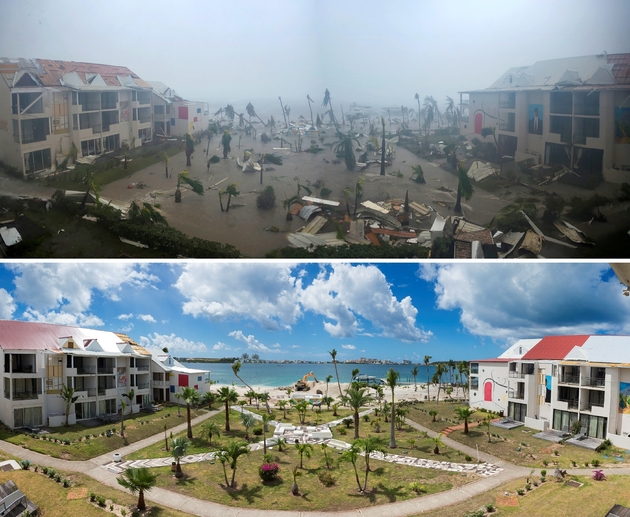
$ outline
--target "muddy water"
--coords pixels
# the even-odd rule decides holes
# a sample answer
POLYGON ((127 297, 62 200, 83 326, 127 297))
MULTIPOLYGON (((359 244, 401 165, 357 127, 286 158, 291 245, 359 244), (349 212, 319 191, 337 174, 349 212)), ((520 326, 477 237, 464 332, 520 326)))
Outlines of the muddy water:
MULTIPOLYGON (((201 180, 205 188, 203 197, 189 190, 183 192, 182 203, 174 203, 177 172, 185 169, 185 157, 183 153, 170 160, 173 177, 166 179, 163 165, 159 164, 135 173, 132 177, 106 185, 101 192, 101 196, 120 201, 138 200, 158 203, 170 225, 189 235, 233 245, 246 257, 264 257, 265 253, 288 244, 287 234, 298 229, 305 222, 296 217, 286 222, 286 212, 282 205, 284 198, 297 193, 297 184, 322 180, 325 187, 333 190, 328 199, 339 201, 344 207, 343 188, 353 188, 359 178, 364 177, 364 200, 378 201, 394 198, 403 199, 408 189, 410 201, 429 204, 445 217, 452 213, 450 209, 439 204, 454 205, 456 190, 455 176, 401 148, 396 147, 393 165, 387 168, 387 175, 379 176, 379 165, 374 165, 362 172, 347 172, 343 164, 332 164, 333 153, 327 145, 321 153, 292 153, 271 149, 280 145, 276 140, 266 144, 241 134, 241 150, 238 149, 238 136, 234 135, 232 152, 229 159, 213 165, 207 170, 205 152, 207 141, 197 145, 189 171, 191 175, 201 180), (283 155, 283 166, 265 165, 276 170, 265 171, 262 186, 259 173, 245 173, 237 166, 236 156, 242 156, 245 148, 283 155), (222 180, 218 187, 223 188, 235 182, 241 195, 233 199, 229 212, 221 212, 217 190, 207 188, 222 180), (262 211, 256 207, 256 197, 267 184, 273 186, 277 196, 276 208, 262 211), (413 165, 422 164, 427 185, 419 185, 410 180, 413 165), (147 185, 144 189, 127 188, 133 182, 142 182, 147 185), (277 233, 266 230, 274 225, 281 231, 277 233), (392 175, 392 171, 401 171, 403 178, 392 175)), ((505 203, 490 194, 480 191, 463 207, 470 220, 481 223, 488 222, 505 203)), ((211 140, 209 156, 223 154, 217 147, 218 138, 211 140)), ((430 228, 430 219, 417 224, 424 229, 430 228)), ((326 142, 332 142, 336 139, 327 135, 326 142)), ((305 149, 311 143, 306 140, 302 143, 305 149)), ((313 195, 318 196, 319 190, 314 190, 313 195)), ((224 197, 224 208, 228 200, 224 197)))

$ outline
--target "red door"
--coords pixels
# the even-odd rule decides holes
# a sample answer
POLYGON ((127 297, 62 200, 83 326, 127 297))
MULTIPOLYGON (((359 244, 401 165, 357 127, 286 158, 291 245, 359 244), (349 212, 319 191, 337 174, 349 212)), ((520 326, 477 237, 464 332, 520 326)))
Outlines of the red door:
POLYGON ((178 385, 181 387, 188 387, 188 375, 184 374, 179 374, 178 381, 178 385))
POLYGON ((479 112, 478 111, 475 115, 474 122, 474 130, 475 134, 481 134, 483 125, 483 113, 479 112))
POLYGON ((486 381, 484 384, 484 401, 490 401, 490 403, 493 399, 493 386, 491 381, 486 381))

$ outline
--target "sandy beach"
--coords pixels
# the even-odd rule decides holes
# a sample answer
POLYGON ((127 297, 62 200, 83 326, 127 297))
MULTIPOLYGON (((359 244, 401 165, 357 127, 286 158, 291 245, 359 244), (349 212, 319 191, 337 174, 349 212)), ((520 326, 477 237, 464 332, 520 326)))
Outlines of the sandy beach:
MULTIPOLYGON (((402 401, 425 401, 427 396, 427 389, 426 384, 418 383, 416 392, 413 385, 407 385, 397 386, 394 391, 394 397, 397 402, 402 401)), ((277 401, 283 400, 287 400, 291 397, 287 393, 286 387, 275 387, 251 385, 251 388, 258 393, 269 393, 270 397, 270 406, 274 406, 277 401)), ((326 383, 322 381, 306 381, 311 390, 298 392, 293 389, 291 396, 296 393, 308 395, 316 395, 318 390, 326 395, 326 383)), ((230 386, 238 393, 239 397, 245 398, 245 394, 250 390, 246 386, 227 384, 214 384, 211 390, 215 392, 221 387, 230 386)), ((339 388, 336 382, 330 382, 328 386, 328 396, 333 397, 336 401, 339 397, 339 388)), ((450 398, 457 399, 461 399, 465 398, 463 389, 459 388, 454 388, 450 398)), ((438 384, 430 384, 429 388, 431 400, 438 395, 438 384)), ((384 401, 391 401, 391 389, 383 385, 384 401)), ((444 385, 440 391, 440 400, 446 400, 450 397, 444 392, 444 385)), ((341 391, 345 392, 349 386, 349 383, 341 383, 341 391)), ((375 392, 372 388, 369 393, 374 396, 375 392)))

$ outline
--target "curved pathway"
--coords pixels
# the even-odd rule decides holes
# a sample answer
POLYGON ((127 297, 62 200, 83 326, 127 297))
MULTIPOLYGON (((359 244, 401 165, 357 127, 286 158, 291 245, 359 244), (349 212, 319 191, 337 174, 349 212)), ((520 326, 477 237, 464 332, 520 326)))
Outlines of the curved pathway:
MULTIPOLYGON (((531 469, 514 465, 486 453, 479 452, 480 459, 501 469, 492 475, 488 475, 476 481, 455 489, 409 500, 339 512, 274 511, 274 514, 284 517, 329 517, 333 515, 343 517, 403 517, 463 502, 475 496, 486 492, 512 480, 530 475, 531 469)), ((55 458, 23 448, 5 441, 0 441, 0 449, 20 459, 26 459, 34 464, 51 467, 60 470, 83 473, 104 484, 123 491, 116 479, 119 473, 104 467, 112 463, 112 452, 86 461, 71 461, 55 458)), ((146 500, 190 514, 202 517, 210 517, 218 515, 225 517, 268 517, 269 511, 265 510, 226 506, 209 501, 197 499, 161 488, 157 487, 144 494, 146 500)), ((117 450, 123 457, 162 440, 161 432, 152 436, 117 450)), ((445 445, 475 457, 478 451, 443 436, 442 440, 445 445)), ((407 424, 419 431, 424 431, 431 437, 435 437, 439 434, 408 419, 407 424)), ((214 410, 191 421, 195 425, 217 414, 223 410, 214 410)), ((592 469, 571 469, 567 473, 579 475, 591 475, 592 469)), ((186 430, 188 424, 184 423, 171 429, 175 434, 186 430)), ((616 474, 630 474, 630 468, 620 468, 614 470, 616 474)))

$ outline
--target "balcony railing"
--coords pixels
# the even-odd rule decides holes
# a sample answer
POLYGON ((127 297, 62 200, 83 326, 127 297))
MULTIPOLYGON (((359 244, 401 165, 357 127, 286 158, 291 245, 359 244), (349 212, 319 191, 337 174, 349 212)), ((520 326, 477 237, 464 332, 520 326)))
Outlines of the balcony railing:
POLYGON ((108 374, 112 375, 113 373, 113 367, 98 367, 98 374, 108 374))
POLYGON ((12 400, 32 400, 37 399, 39 394, 37 392, 25 391, 26 392, 18 391, 14 391, 13 394, 12 400))
POLYGON ((509 392, 508 395, 508 397, 514 399, 522 400, 525 398, 523 392, 509 392))
POLYGON ((584 377, 582 380, 582 385, 586 386, 597 387, 605 387, 605 378, 595 377, 584 377))
POLYGON ((98 388, 98 395, 101 396, 105 396, 106 394, 106 389, 104 388, 98 388))
POLYGON ((512 378, 517 378, 521 379, 525 378, 525 374, 521 372, 514 371, 510 371, 509 373, 509 377, 512 378))
POLYGON ((139 123, 149 123, 151 121, 151 117, 150 116, 148 117, 139 117, 139 123))
POLYGON ((578 399, 573 399, 559 398, 558 401, 562 402, 566 402, 567 404, 568 409, 578 409, 579 405, 578 399))
POLYGON ((96 367, 94 366, 77 366, 77 374, 80 375, 91 374, 95 374, 96 372, 96 367))
POLYGON ((139 383, 137 387, 139 388, 137 389, 148 389, 150 387, 150 383, 139 383))
POLYGON ((569 384, 579 384, 579 375, 562 375, 558 378, 560 383, 569 384))
POLYGON ((139 371, 149 371, 150 367, 151 366, 145 365, 147 366, 141 365, 143 366, 139 365, 137 367, 138 372, 139 371))
POLYGON ((87 396, 90 397, 95 397, 97 393, 97 389, 95 388, 87 388, 87 396))

